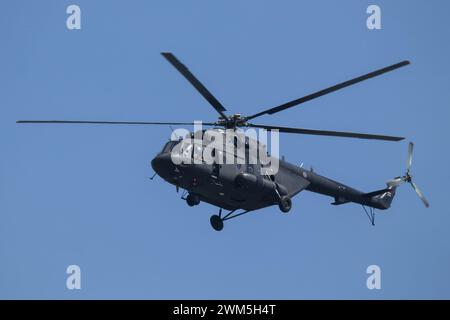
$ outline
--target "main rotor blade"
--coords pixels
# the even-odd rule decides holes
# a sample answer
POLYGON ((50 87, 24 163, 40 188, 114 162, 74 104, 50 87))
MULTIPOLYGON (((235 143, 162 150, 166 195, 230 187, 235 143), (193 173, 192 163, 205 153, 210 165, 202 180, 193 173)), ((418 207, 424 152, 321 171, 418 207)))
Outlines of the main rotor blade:
POLYGON ((418 196, 422 201, 427 208, 429 207, 429 203, 424 196, 416 184, 412 181, 410 183, 412 187, 417 194, 418 196))
POLYGON ((412 164, 412 156, 414 145, 411 141, 408 146, 408 150, 407 167, 407 172, 409 172, 412 164))
POLYGON ((383 74, 394 70, 399 68, 410 64, 410 62, 405 60, 399 63, 386 67, 364 75, 358 77, 338 84, 328 88, 324 89, 308 95, 273 108, 257 113, 245 118, 248 120, 258 117, 265 114, 273 114, 314 99, 333 92, 344 88, 363 81, 383 74))
POLYGON ((330 136, 339 137, 357 138, 364 139, 384 140, 391 141, 399 141, 404 139, 403 137, 399 137, 382 135, 367 134, 363 133, 343 132, 334 131, 316 130, 299 128, 295 128, 274 126, 253 124, 248 124, 249 127, 253 127, 262 128, 268 130, 279 130, 279 132, 292 133, 314 135, 330 136))
POLYGON ((226 118, 226 116, 223 112, 227 110, 223 106, 206 88, 189 70, 186 66, 179 61, 172 53, 168 52, 164 52, 160 53, 168 60, 168 62, 172 64, 197 90, 214 108, 222 117, 226 118))
MULTIPOLYGON (((194 125, 194 122, 146 122, 124 121, 88 121, 80 120, 82 121, 74 120, 76 121, 68 120, 19 120, 15 123, 26 124, 102 124, 125 125, 194 125)), ((215 123, 203 122, 200 124, 210 126, 215 125, 215 123)))

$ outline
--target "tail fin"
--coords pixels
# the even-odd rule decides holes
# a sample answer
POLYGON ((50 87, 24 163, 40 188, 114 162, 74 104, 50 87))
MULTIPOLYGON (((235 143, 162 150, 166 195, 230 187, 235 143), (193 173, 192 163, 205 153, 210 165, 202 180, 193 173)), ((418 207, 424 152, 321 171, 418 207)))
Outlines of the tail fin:
POLYGON ((390 206, 392 201, 395 196, 396 189, 397 187, 396 186, 392 186, 387 183, 387 187, 383 189, 374 191, 373 192, 365 193, 363 196, 367 198, 371 201, 373 207, 380 209, 388 209, 390 206))
POLYGON ((383 205, 386 209, 390 207, 393 199, 394 199, 396 191, 397 186, 389 186, 389 183, 388 186, 385 190, 387 190, 385 192, 381 194, 376 197, 383 205))

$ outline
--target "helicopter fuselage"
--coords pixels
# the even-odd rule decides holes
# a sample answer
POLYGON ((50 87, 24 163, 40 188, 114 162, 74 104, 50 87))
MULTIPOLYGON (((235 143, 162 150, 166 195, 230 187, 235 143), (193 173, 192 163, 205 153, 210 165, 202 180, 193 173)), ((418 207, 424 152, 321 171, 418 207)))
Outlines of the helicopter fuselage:
POLYGON ((163 151, 154 158, 151 163, 156 173, 166 181, 180 188, 187 190, 191 196, 201 201, 208 203, 227 210, 235 210, 240 209, 251 211, 278 204, 282 197, 292 198, 300 192, 306 190, 335 198, 333 204, 337 205, 352 202, 379 209, 388 209, 395 193, 395 188, 385 189, 370 193, 365 193, 336 181, 320 175, 311 170, 307 170, 279 158, 279 167, 277 173, 273 175, 261 175, 260 164, 251 164, 247 161, 243 164, 220 164, 216 163, 210 164, 205 163, 175 164, 172 158, 173 156, 168 149, 163 147, 163 151))

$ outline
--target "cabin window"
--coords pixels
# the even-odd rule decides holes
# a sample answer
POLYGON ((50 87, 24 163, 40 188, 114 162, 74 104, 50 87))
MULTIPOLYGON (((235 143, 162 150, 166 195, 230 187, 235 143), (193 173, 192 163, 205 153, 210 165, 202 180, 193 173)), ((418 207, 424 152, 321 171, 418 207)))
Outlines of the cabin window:
POLYGON ((193 154, 193 158, 194 160, 198 160, 202 161, 203 157, 202 150, 203 152, 202 145, 196 143, 195 145, 194 143, 194 149, 195 147, 193 154))
POLYGON ((192 156, 192 147, 193 149, 192 143, 188 140, 184 140, 182 143, 181 150, 183 157, 187 158, 191 158, 192 156))

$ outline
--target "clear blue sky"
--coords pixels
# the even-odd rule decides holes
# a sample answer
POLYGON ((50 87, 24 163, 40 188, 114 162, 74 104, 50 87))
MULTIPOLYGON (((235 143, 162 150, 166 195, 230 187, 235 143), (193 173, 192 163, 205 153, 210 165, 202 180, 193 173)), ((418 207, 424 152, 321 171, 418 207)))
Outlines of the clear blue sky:
MULTIPOLYGON (((279 1, 54 1, 5 1, 0 12, 0 111, 0 298, 239 298, 364 298, 450 298, 449 173, 450 66, 449 1, 279 1), (251 114, 358 75, 404 60, 411 59, 412 65, 272 116, 260 117, 260 123, 333 130, 344 130, 405 136, 416 143, 412 172, 432 205, 427 211, 409 186, 401 186, 390 210, 379 213, 376 227, 372 227, 358 205, 330 206, 332 199, 306 192, 295 197, 290 215, 282 215, 276 206, 227 222, 222 233, 213 231, 208 220, 217 208, 204 204, 190 209, 172 187, 158 178, 151 182, 146 178, 153 174, 149 163, 170 135, 169 127, 69 126, 26 126, 14 124, 17 119, 86 119, 156 121, 216 120, 216 113, 160 55, 161 51, 173 51, 232 112, 251 114), (382 8, 382 31, 369 31, 366 27, 366 7, 374 2, 382 8), (77 3, 82 9, 82 30, 70 31, 66 28, 66 6, 77 3), (68 291, 65 286, 67 265, 78 264, 82 271, 82 290, 68 291), (382 290, 366 289, 366 268, 375 263, 382 269, 382 290)), ((407 141, 396 143, 291 135, 281 136, 281 152, 289 161, 314 167, 317 172, 366 191, 382 188, 387 180, 405 171, 407 141)))

